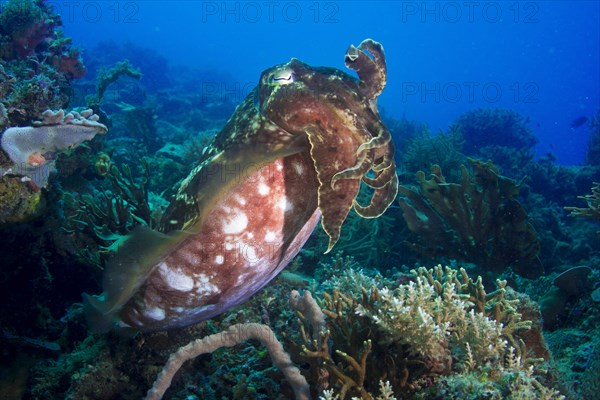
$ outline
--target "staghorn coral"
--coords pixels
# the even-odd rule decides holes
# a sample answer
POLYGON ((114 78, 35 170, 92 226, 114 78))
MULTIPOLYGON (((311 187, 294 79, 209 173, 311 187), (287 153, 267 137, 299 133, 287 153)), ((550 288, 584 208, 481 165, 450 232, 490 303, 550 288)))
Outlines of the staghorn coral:
POLYGON ((544 271, 538 256, 540 246, 536 231, 528 220, 527 214, 516 198, 523 181, 517 183, 511 179, 501 176, 497 168, 490 162, 485 163, 469 158, 473 173, 469 172, 465 166, 461 166, 462 179, 460 183, 450 183, 446 181, 439 166, 431 166, 432 178, 427 180, 423 171, 417 173, 419 189, 401 186, 399 190, 403 196, 399 201, 409 228, 416 236, 415 240, 408 244, 413 250, 431 257, 444 257, 472 262, 485 266, 494 271, 501 271, 509 267, 519 274, 526 277, 537 277, 544 271))
MULTIPOLYGON (((600 183, 594 181, 594 185, 591 190, 592 192, 591 194, 582 196, 578 196, 578 198, 585 200, 588 206, 587 208, 579 207, 565 207, 564 209, 570 212, 569 216, 576 217, 581 217, 593 219, 600 221, 600 183)), ((597 232, 600 234, 600 231, 597 232)))
POLYGON ((456 360, 452 356, 458 349, 465 359, 461 360, 472 368, 474 363, 484 364, 496 361, 506 350, 508 343, 518 350, 521 350, 514 336, 516 332, 531 328, 531 321, 522 321, 513 303, 504 297, 506 281, 497 281, 498 290, 490 294, 486 294, 480 277, 476 282, 469 278, 464 269, 457 271, 439 266, 434 269, 421 268, 413 273, 417 276, 416 281, 399 287, 394 291, 384 288, 379 291, 377 303, 379 310, 375 311, 361 305, 357 309, 358 314, 368 316, 386 332, 386 342, 400 342, 409 346, 411 355, 423 361, 430 372, 441 374, 451 371, 456 360))
POLYGON ((504 281, 496 281, 497 289, 489 293, 485 291, 481 277, 472 280, 463 269, 442 268, 439 264, 435 269, 420 268, 412 271, 415 281, 400 285, 367 277, 363 272, 354 270, 346 277, 335 278, 348 292, 334 291, 317 297, 326 318, 320 318, 310 294, 292 298, 304 305, 298 314, 303 345, 300 360, 312 366, 307 370, 309 384, 326 398, 346 399, 350 398, 373 399, 379 381, 387 381, 389 395, 397 394, 404 398, 426 399, 457 398, 536 398, 561 399, 559 393, 546 386, 545 375, 538 369, 548 354, 540 332, 532 329, 532 321, 523 319, 523 315, 530 317, 539 325, 539 311, 532 313, 530 301, 509 289, 504 281))
MULTIPOLYGON (((380 395, 375 398, 375 400, 398 400, 394 395, 393 391, 388 381, 385 382, 381 381, 379 383, 380 395)), ((334 390, 323 390, 323 395, 318 398, 321 400, 340 400, 340 394, 335 394, 334 390)), ((371 393, 370 395, 372 398, 373 396, 371 393)), ((352 400, 357 399, 356 397, 352 400)))

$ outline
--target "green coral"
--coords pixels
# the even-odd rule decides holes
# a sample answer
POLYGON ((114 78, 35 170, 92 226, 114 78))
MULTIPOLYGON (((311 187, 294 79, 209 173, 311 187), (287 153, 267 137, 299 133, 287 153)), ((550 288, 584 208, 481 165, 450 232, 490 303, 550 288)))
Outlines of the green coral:
POLYGON ((432 257, 444 257, 473 262, 497 272, 510 267, 522 276, 531 277, 539 276, 544 270, 538 257, 540 246, 537 233, 529 221, 526 212, 516 198, 520 190, 523 180, 518 183, 511 179, 501 176, 497 168, 490 162, 485 163, 474 159, 468 159, 474 172, 470 173, 466 166, 461 166, 462 179, 460 183, 447 182, 440 167, 436 165, 431 167, 431 179, 426 179, 425 173, 421 171, 417 172, 418 189, 405 186, 399 186, 400 197, 399 202, 409 228, 416 236, 414 240, 406 243, 416 252, 432 257))
POLYGON ((121 239, 127 235, 135 226, 144 225, 152 228, 156 226, 155 215, 150 208, 148 185, 150 176, 148 165, 143 159, 144 176, 140 179, 134 178, 130 169, 127 165, 122 166, 123 174, 116 165, 110 165, 110 172, 107 176, 111 184, 112 191, 98 191, 93 195, 87 194, 79 195, 74 193, 64 192, 63 196, 68 209, 66 222, 62 229, 68 233, 82 233, 91 243, 78 247, 76 257, 85 263, 101 268, 102 261, 109 257, 121 239))
POLYGON ((465 157, 461 152, 464 141, 459 131, 455 130, 451 130, 447 133, 441 132, 434 136, 426 129, 409 142, 408 146, 403 154, 403 166, 408 172, 413 174, 420 170, 426 170, 431 165, 440 165, 442 170, 451 171, 456 171, 465 161, 465 157))
POLYGON ((140 79, 142 76, 141 72, 133 67, 127 59, 119 62, 109 69, 104 67, 99 70, 97 78, 97 91, 95 95, 88 96, 86 100, 88 107, 95 109, 99 107, 105 92, 110 85, 118 80, 122 76, 128 76, 134 79, 140 79))
POLYGON ((34 189, 32 185, 24 184, 19 177, 2 176, 0 179, 0 224, 19 223, 27 221, 41 215, 45 209, 46 205, 42 192, 38 189, 34 189))

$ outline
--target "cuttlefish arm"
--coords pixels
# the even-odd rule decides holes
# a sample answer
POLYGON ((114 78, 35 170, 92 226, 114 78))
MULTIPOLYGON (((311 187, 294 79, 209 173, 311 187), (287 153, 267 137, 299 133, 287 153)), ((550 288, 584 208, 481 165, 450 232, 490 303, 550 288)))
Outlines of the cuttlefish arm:
POLYGON ((345 66, 356 71, 361 81, 361 90, 363 95, 370 99, 376 99, 381 93, 385 87, 387 76, 387 68, 382 45, 371 39, 366 39, 357 47, 350 45, 345 56, 345 66), (367 54, 367 50, 371 54, 372 58, 367 54))
POLYGON ((349 109, 338 109, 327 119, 337 121, 336 128, 329 126, 313 126, 305 130, 311 145, 311 154, 319 181, 318 196, 324 230, 330 238, 327 253, 331 250, 339 238, 342 225, 352 207, 361 217, 372 218, 380 216, 391 205, 397 194, 398 182, 394 160, 394 148, 390 133, 381 121, 377 109, 376 100, 386 84, 386 68, 382 45, 367 38, 358 47, 350 46, 346 56, 346 65, 357 72, 360 79, 358 90, 364 99, 363 101, 348 100, 349 109), (373 194, 368 205, 362 206, 356 200, 362 181, 373 189, 373 194))

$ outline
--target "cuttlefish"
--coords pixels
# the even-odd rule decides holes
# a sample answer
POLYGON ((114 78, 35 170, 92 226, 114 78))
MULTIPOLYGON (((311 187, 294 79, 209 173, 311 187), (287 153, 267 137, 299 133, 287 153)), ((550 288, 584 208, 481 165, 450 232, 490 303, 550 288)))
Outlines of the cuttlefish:
POLYGON ((105 331, 115 328, 149 331, 181 327, 213 317, 247 300, 277 275, 301 249, 320 220, 329 240, 328 253, 339 239, 341 227, 351 208, 364 218, 375 218, 382 214, 394 200, 398 187, 391 136, 381 120, 377 107, 377 98, 386 85, 386 65, 382 45, 368 38, 357 47, 351 45, 345 55, 345 65, 357 73, 358 79, 338 69, 310 66, 296 59, 263 71, 258 85, 236 109, 233 115, 201 156, 199 164, 181 184, 164 215, 159 232, 139 227, 120 245, 115 257, 106 267, 103 282, 104 292, 99 296, 84 295, 87 317, 95 331, 105 331), (371 187, 369 204, 360 205, 356 199, 362 183, 371 187))

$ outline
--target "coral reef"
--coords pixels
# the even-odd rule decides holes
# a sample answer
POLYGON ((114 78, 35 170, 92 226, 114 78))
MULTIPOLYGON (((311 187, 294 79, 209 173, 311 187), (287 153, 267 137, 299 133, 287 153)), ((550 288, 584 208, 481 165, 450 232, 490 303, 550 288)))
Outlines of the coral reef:
POLYGON ((78 49, 71 47, 71 40, 63 35, 59 28, 62 24, 60 17, 55 14, 50 3, 42 0, 12 0, 3 4, 0 16, 0 57, 3 62, 0 66, 0 96, 5 107, 9 125, 27 125, 47 109, 60 109, 68 105, 72 91, 71 81, 85 75, 85 69, 78 49))
POLYGON ((498 170, 491 162, 485 163, 469 158, 473 173, 469 172, 466 167, 461 166, 462 179, 460 183, 450 183, 446 181, 439 166, 433 166, 431 179, 427 180, 423 171, 417 172, 418 190, 401 185, 400 190, 401 196, 399 201, 410 230, 416 235, 415 241, 408 243, 413 250, 431 257, 445 257, 473 262, 497 272, 510 267, 519 274, 528 277, 539 276, 544 270, 538 257, 539 243, 536 232, 528 219, 527 214, 516 198, 522 182, 518 183, 500 175, 498 170))
POLYGON ((527 126, 528 120, 513 110, 507 109, 488 109, 482 108, 470 111, 458 117, 449 130, 461 132, 464 140, 463 149, 466 155, 476 155, 480 150, 493 145, 518 149, 531 150, 537 142, 537 138, 531 129, 527 126))
POLYGON ((145 169, 145 176, 138 179, 134 178, 129 166, 123 165, 123 175, 116 165, 110 166, 110 172, 106 175, 111 185, 110 190, 96 191, 92 194, 63 193, 67 211, 65 213, 66 219, 62 230, 68 234, 83 234, 87 240, 87 244, 78 248, 74 255, 83 262, 101 269, 104 262, 113 255, 121 240, 137 226, 142 225, 150 227, 156 227, 156 215, 151 211, 149 199, 149 166, 142 159, 142 164, 145 169))
MULTIPOLYGON (((254 302, 268 302, 270 317, 266 321, 274 332, 259 324, 240 325, 236 320, 259 317, 255 310, 253 316, 242 310, 230 312, 220 323, 226 325, 214 334, 197 340, 173 355, 154 387, 161 387, 160 393, 151 390, 148 396, 161 396, 181 363, 204 352, 212 352, 216 363, 239 363, 254 346, 239 344, 258 329, 268 333, 268 343, 277 340, 274 335, 281 336, 282 345, 289 349, 294 363, 304 365, 301 380, 309 385, 311 398, 360 399, 401 398, 431 399, 452 398, 531 398, 562 399, 552 387, 552 377, 543 371, 543 363, 548 355, 541 333, 531 328, 540 321, 539 309, 532 309, 528 298, 508 289, 505 281, 498 281, 496 290, 487 294, 480 277, 474 281, 465 272, 439 266, 433 269, 421 268, 412 272, 413 281, 401 284, 371 278, 359 270, 345 270, 332 284, 339 285, 349 292, 343 293, 338 290, 313 297, 310 292, 291 291, 290 306, 298 318, 298 332, 291 328, 289 312, 282 311, 282 299, 274 300, 287 286, 270 285, 254 302), (236 352, 214 350, 223 345, 238 345, 236 352)), ((196 381, 182 391, 182 383, 176 376, 169 393, 184 397, 186 392, 215 396, 201 380, 189 374, 210 373, 188 364, 181 372, 187 381, 196 381), (197 393, 196 385, 204 388, 197 393)), ((275 398, 262 395, 252 389, 236 395, 237 388, 223 383, 219 387, 220 395, 232 398, 275 398), (230 395, 223 392, 228 386, 230 395)), ((238 364, 242 377, 240 382, 248 384, 250 371, 238 364)), ((157 345, 158 341, 162 334, 148 334, 145 339, 157 345)), ((283 369, 292 368, 295 379, 300 377, 288 358, 283 369)), ((172 348, 185 339, 173 337, 168 347, 172 348)), ((300 398, 308 398, 308 392, 303 391, 300 398)), ((244 309, 257 310, 256 305, 244 309)))
MULTIPOLYGON (((594 183, 594 187, 591 188, 592 193, 588 195, 578 196, 581 199, 585 200, 588 206, 587 208, 579 207, 565 207, 565 209, 571 213, 569 215, 573 217, 581 217, 593 219, 600 221, 600 183, 594 183)), ((600 234, 600 230, 598 233, 600 234)))
MULTIPOLYGON (((465 114, 444 132, 431 134, 424 122, 381 115, 398 149, 394 156, 402 182, 411 182, 416 171, 439 165, 431 178, 421 175, 418 190, 401 200, 424 231, 411 231, 395 204, 380 219, 367 220, 350 211, 335 249, 344 252, 323 256, 328 237, 318 230, 291 265, 295 273, 284 273, 244 304, 210 320, 182 329, 126 337, 89 335, 82 312, 81 291, 100 291, 101 275, 120 239, 140 225, 155 226, 183 177, 196 166, 245 93, 225 72, 170 66, 166 58, 132 43, 105 42, 82 53, 60 31, 60 20, 46 0, 3 1, 0 16, 0 132, 30 131, 45 110, 69 109, 90 100, 103 125, 111 124, 111 135, 100 135, 67 151, 21 151, 20 165, 56 163, 57 172, 42 190, 26 176, 0 175, 0 251, 4 268, 0 278, 0 347, 0 398, 142 399, 173 352, 191 341, 225 332, 238 324, 259 322, 269 327, 308 382, 312 399, 443 399, 560 398, 552 387, 574 400, 594 399, 598 394, 600 319, 600 235, 596 235, 600 188, 598 114, 583 122, 590 135, 585 166, 561 166, 550 153, 536 160, 531 147, 535 140, 526 118, 510 110, 479 109, 465 114), (426 255, 444 258, 453 268, 420 269, 426 255), (469 167, 463 153, 493 160, 503 173, 486 164, 469 167), (535 280, 524 279, 509 269, 526 276, 540 268, 535 248, 547 274, 535 280), (477 266, 454 262, 451 258, 475 262, 477 266), (402 251, 403 241, 417 252, 402 251), (475 280, 474 270, 484 276, 475 280)), ((294 392, 259 341, 251 340, 184 362, 164 398, 187 399, 290 399, 294 392)), ((16 162, 10 155, 0 150, 0 167, 7 169, 16 162)), ((356 198, 360 204, 367 203, 373 194, 368 188, 356 198)))
POLYGON ((2 55, 4 59, 13 58, 17 57, 22 59, 35 54, 39 46, 48 45, 56 27, 62 24, 59 16, 53 12, 50 4, 41 0, 26 0, 14 1, 6 2, 0 15, 0 39, 2 46, 2 55))
POLYGON ((540 325, 539 309, 531 308, 531 301, 508 289, 505 281, 497 281, 497 289, 487 294, 480 277, 475 281, 468 277, 464 269, 459 271, 439 266, 433 269, 422 268, 412 271, 414 281, 400 285, 372 280, 359 271, 347 271, 334 284, 353 289, 346 293, 336 290, 331 294, 324 293, 322 299, 324 319, 318 313, 307 299, 300 298, 305 305, 299 314, 304 345, 301 358, 310 362, 309 381, 313 390, 333 389, 341 399, 357 396, 362 399, 372 399, 378 382, 389 380, 390 391, 405 398, 435 399, 440 398, 481 398, 486 392, 492 398, 563 398, 554 390, 545 386, 550 383, 540 367, 549 354, 539 328, 532 330, 533 321, 522 319, 525 314, 540 325), (481 382, 480 386, 468 384, 469 381, 481 382))
POLYGON ((46 201, 40 190, 35 185, 24 184, 20 177, 0 176, 0 225, 25 222, 31 219, 38 217, 44 213, 46 201))

